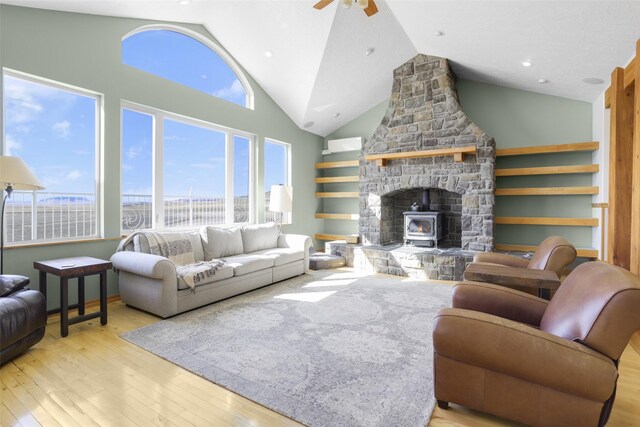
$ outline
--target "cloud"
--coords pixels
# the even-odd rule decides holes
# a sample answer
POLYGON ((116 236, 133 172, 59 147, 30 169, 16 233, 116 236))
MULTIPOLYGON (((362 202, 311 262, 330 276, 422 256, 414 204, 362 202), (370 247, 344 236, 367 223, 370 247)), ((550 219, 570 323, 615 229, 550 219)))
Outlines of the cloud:
POLYGON ((240 81, 235 79, 230 86, 222 88, 213 92, 212 95, 221 98, 228 100, 232 100, 240 96, 245 96, 245 91, 240 81))
POLYGON ((70 129, 71 125, 69 121, 65 120, 64 121, 55 123, 52 127, 52 130, 57 134, 59 138, 67 138, 70 134, 70 129))
POLYGON ((186 138, 175 136, 177 135, 172 135, 168 136, 165 136, 164 140, 175 141, 186 141, 186 138))
POLYGON ((72 181, 76 180, 82 177, 82 172, 76 169, 71 171, 67 174, 66 179, 72 181))
POLYGON ((7 124, 10 125, 25 123, 32 121, 44 110, 40 98, 46 94, 50 93, 49 88, 41 89, 41 85, 37 85, 8 76, 3 80, 5 80, 4 94, 6 103, 6 116, 7 124))
POLYGON ((17 152, 21 150, 22 148, 22 144, 18 141, 14 139, 11 135, 7 134, 5 140, 5 145, 6 155, 11 156, 17 154, 17 152))
POLYGON ((190 165, 191 167, 201 169, 214 169, 215 167, 215 165, 214 164, 206 163, 195 163, 190 165))
POLYGON ((136 145, 131 147, 127 150, 126 155, 128 159, 134 159, 139 156, 142 152, 143 149, 141 145, 136 145))

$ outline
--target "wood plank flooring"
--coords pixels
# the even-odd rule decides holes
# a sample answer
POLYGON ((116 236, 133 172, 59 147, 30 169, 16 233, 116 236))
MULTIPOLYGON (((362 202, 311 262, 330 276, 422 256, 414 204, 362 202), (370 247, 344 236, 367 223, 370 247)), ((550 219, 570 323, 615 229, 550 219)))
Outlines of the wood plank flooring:
MULTIPOLYGON (((69 337, 59 338, 59 320, 50 317, 45 338, 28 352, 0 368, 0 426, 8 426, 222 426, 254 427, 259 426, 299 426, 300 424, 184 370, 119 338, 120 333, 159 321, 156 317, 127 307, 120 302, 111 302, 109 306, 109 324, 102 327, 97 320, 70 326, 69 337)), ((621 359, 618 397, 608 426, 625 426, 640 425, 640 354, 630 345, 621 359)), ((513 424, 503 420, 454 405, 448 411, 436 408, 429 426, 505 426, 513 424)), ((640 342, 640 336, 635 336, 633 344, 640 342)))

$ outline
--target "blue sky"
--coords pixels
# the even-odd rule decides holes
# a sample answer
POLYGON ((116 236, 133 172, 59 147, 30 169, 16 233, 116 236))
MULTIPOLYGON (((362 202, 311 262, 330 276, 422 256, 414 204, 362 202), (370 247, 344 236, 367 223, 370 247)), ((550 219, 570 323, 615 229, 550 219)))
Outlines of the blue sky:
MULTIPOLYGON (((96 99, 6 75, 4 79, 5 140, 6 144, 5 154, 18 156, 24 159, 49 192, 78 193, 93 193, 95 189, 95 157, 96 99)), ((123 63, 127 64, 241 105, 245 106, 245 93, 235 74, 217 54, 201 43, 180 33, 164 30, 155 30, 136 34, 123 41, 123 63)), ((225 183, 225 133, 165 118, 164 129, 164 191, 166 196, 185 196, 190 194, 200 197, 224 196, 225 183)), ((152 148, 153 118, 149 115, 125 109, 122 113, 122 188, 124 194, 150 195, 152 187, 152 148)), ((249 185, 249 140, 237 135, 234 139, 234 192, 236 196, 247 196, 249 185)), ((284 149, 281 145, 266 143, 265 148, 265 191, 273 184, 283 184, 285 179, 284 149)))
POLYGON ((214 52, 208 47, 193 38, 177 32, 165 30, 151 30, 132 35, 122 42, 122 62, 126 64, 179 83, 195 89, 224 99, 237 104, 245 106, 246 100, 244 89, 231 68, 214 52))
POLYGON ((95 98, 83 96, 77 94, 5 75, 4 80, 5 142, 5 154, 21 157, 37 176, 48 192, 95 193, 95 120, 96 102, 95 98))

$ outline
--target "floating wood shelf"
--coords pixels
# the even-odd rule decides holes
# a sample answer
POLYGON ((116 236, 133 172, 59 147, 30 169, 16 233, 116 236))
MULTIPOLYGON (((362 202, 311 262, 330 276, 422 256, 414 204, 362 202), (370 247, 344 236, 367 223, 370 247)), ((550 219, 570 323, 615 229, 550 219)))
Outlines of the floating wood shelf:
POLYGON ((559 217, 561 218, 553 217, 496 217, 496 224, 521 225, 541 225, 564 226, 575 226, 594 227, 598 226, 598 218, 571 218, 559 217))
POLYGON ((359 214, 354 214, 332 213, 316 213, 314 218, 321 219, 330 219, 351 220, 358 220, 359 218, 359 214))
POLYGON ((567 144, 524 147, 518 148, 496 149, 496 157, 507 156, 527 155, 566 152, 596 151, 599 147, 599 142, 595 141, 596 142, 587 142, 567 144))
POLYGON ((571 174, 590 173, 599 172, 599 164, 591 164, 589 165, 559 166, 543 167, 512 168, 495 169, 496 176, 521 176, 542 175, 571 174))
POLYGON ((316 192, 315 195, 318 198, 358 198, 360 194, 359 192, 316 192))
POLYGON ((315 237, 318 240, 332 241, 335 240, 346 240, 346 235, 331 234, 317 233, 316 232, 315 237))
POLYGON ((377 166, 386 166, 388 160, 393 160, 413 158, 419 158, 443 156, 453 156, 455 162, 462 162, 465 154, 475 154, 477 151, 477 147, 475 146, 456 147, 422 151, 403 152, 399 153, 365 155, 365 160, 370 161, 375 161, 377 166))
POLYGON ((342 161, 328 162, 316 163, 315 165, 316 169, 338 168, 347 167, 358 167, 359 165, 359 161, 357 160, 351 160, 347 161, 342 161))
MULTIPOLYGON (((533 252, 538 249, 536 245, 528 245, 506 244, 496 244, 495 246, 496 250, 510 251, 533 252)), ((599 255, 598 249, 586 248, 576 248, 577 254, 578 257, 589 258, 597 259, 599 255)))
POLYGON ((359 176, 341 176, 339 177, 321 177, 315 178, 315 182, 319 184, 330 183, 342 183, 359 182, 359 176))
POLYGON ((591 186, 586 186, 582 187, 550 187, 528 188, 502 188, 496 190, 496 196, 524 196, 528 195, 533 196, 556 195, 595 195, 599 194, 599 187, 591 186))

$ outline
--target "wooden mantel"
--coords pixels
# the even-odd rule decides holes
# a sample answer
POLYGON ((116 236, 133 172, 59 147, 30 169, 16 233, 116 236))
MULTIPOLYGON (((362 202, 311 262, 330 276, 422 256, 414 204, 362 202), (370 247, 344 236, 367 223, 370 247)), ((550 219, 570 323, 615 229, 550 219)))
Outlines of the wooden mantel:
POLYGON ((454 162, 462 162, 465 154, 475 154, 477 151, 477 146, 468 146, 421 151, 404 152, 396 153, 379 154, 365 155, 365 161, 375 161, 377 166, 386 166, 388 160, 392 160, 414 158, 419 158, 443 156, 453 156, 454 162))

